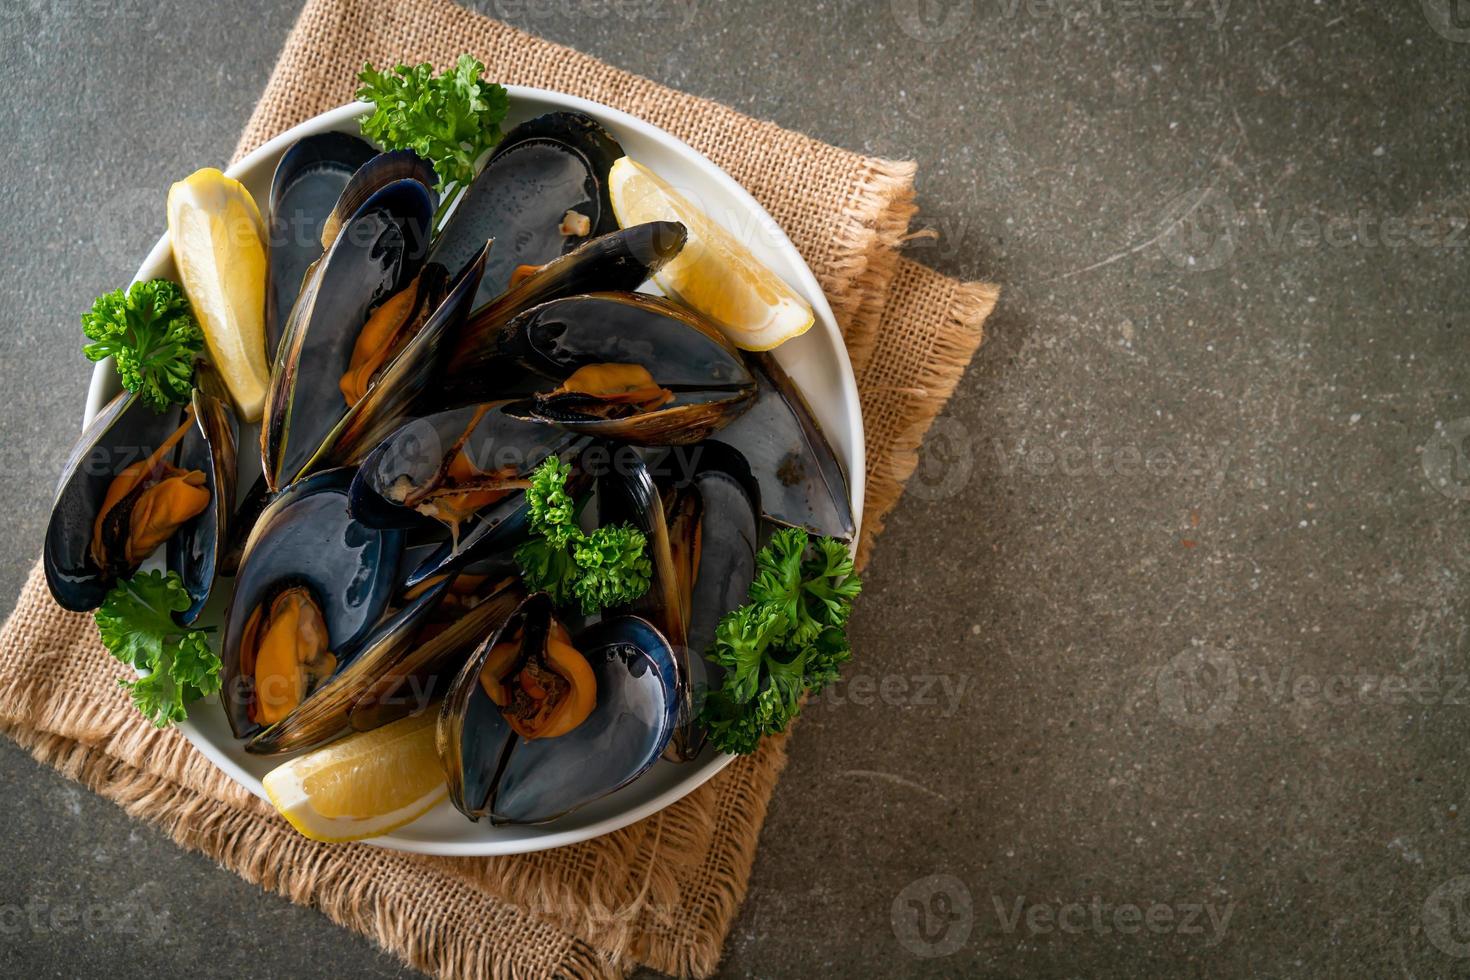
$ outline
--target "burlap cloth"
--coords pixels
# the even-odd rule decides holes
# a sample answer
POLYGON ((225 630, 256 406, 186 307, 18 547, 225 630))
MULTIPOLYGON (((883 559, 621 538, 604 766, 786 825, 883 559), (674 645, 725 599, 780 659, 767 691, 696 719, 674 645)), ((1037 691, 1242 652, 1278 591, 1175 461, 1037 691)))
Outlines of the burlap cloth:
MULTIPOLYGON (((579 845, 508 859, 446 859, 408 855, 364 845, 320 845, 297 836, 265 805, 224 776, 176 732, 156 732, 139 718, 115 683, 123 671, 97 643, 91 619, 55 607, 37 568, 0 635, 0 728, 32 754, 256 884, 323 911, 336 922, 371 937, 415 967, 441 976, 603 977, 643 964, 672 974, 711 973, 745 891, 766 809, 785 758, 785 738, 772 739, 679 803, 629 828, 579 845)), ((972 357, 997 291, 988 285, 958 283, 899 257, 897 249, 911 216, 913 166, 854 154, 666 88, 438 0, 385 5, 354 0, 312 0, 303 12, 237 149, 237 157, 290 125, 350 99, 363 60, 448 63, 465 50, 483 59, 492 78, 575 93, 629 111, 681 137, 723 167, 773 214, 808 261, 838 314, 856 372, 867 432, 868 484, 860 557, 863 561, 915 464, 915 449, 972 357)))

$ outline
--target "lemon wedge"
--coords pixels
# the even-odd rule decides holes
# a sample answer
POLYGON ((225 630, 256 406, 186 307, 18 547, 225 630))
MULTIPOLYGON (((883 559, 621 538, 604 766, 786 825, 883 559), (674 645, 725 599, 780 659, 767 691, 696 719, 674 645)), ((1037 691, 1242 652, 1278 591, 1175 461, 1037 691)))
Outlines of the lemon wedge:
POLYGON ((614 163, 609 176, 610 197, 616 219, 624 227, 662 219, 682 222, 689 232, 685 248, 655 275, 655 282, 667 293, 716 321, 734 345, 749 350, 768 350, 807 331, 814 321, 813 309, 794 290, 761 263, 734 235, 654 173, 625 155, 614 163))
POLYGON ((263 786, 272 804, 298 832, 311 839, 328 842, 346 842, 385 834, 418 818, 447 796, 445 779, 435 746, 436 711, 429 711, 365 733, 354 735, 281 765, 263 777, 263 786))
POLYGON ((203 330, 210 358, 222 377, 243 420, 251 422, 260 420, 269 382, 265 348, 264 308, 266 272, 265 231, 260 212, 246 187, 214 168, 204 168, 171 186, 167 200, 167 221, 177 273, 203 330))

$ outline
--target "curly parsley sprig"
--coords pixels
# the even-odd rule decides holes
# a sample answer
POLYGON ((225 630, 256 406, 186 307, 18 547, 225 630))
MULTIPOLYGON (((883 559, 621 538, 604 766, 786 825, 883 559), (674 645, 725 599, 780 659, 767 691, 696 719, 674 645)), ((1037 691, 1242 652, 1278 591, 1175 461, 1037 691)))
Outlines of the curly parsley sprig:
POLYGON ((754 753, 762 736, 782 732, 799 712, 803 693, 816 693, 837 678, 842 665, 852 657, 844 629, 861 585, 846 544, 832 538, 811 539, 802 529, 782 529, 756 556, 756 574, 748 592, 749 603, 728 613, 718 624, 713 648, 705 656, 726 670, 720 686, 708 692, 700 715, 712 743, 723 751, 736 754, 754 753))
POLYGON ((536 468, 526 493, 533 537, 516 549, 515 558, 529 589, 547 592, 558 607, 578 600, 584 615, 633 601, 646 593, 652 576, 651 561, 646 553, 646 535, 629 524, 609 525, 585 534, 576 523, 576 503, 564 489, 571 467, 553 455, 536 468))
POLYGON ((156 279, 98 296, 91 310, 81 316, 84 335, 92 342, 83 347, 84 355, 93 362, 112 356, 123 385, 130 391, 137 392, 154 411, 161 411, 172 402, 188 402, 193 384, 193 358, 203 347, 204 336, 181 286, 168 280, 156 279))
POLYGON ((509 107, 508 96, 503 86, 481 79, 486 66, 466 53, 448 70, 437 76, 429 63, 410 66, 402 63, 387 71, 378 71, 368 62, 358 76, 361 86, 355 96, 374 105, 374 111, 360 120, 362 134, 388 150, 410 149, 433 165, 439 181, 437 187, 443 199, 436 224, 460 191, 473 181, 484 158, 502 137, 500 125, 509 107))
POLYGON ((220 690, 221 661, 208 644, 207 631, 178 626, 170 614, 188 609, 191 601, 178 573, 149 570, 117 583, 94 615, 102 642, 113 656, 124 663, 149 673, 134 680, 121 680, 139 711, 159 728, 186 719, 188 703, 220 690))

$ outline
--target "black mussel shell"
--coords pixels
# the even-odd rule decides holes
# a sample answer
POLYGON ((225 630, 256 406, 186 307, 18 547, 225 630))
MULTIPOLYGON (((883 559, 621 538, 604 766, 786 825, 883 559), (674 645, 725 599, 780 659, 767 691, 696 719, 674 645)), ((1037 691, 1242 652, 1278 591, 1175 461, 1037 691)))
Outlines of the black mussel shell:
POLYGON ((267 273, 266 327, 267 356, 273 359, 308 268, 323 254, 322 235, 327 220, 351 177, 378 152, 363 139, 343 133, 331 132, 308 136, 296 142, 281 156, 274 173, 269 200, 269 261, 267 273))
POLYGON ((551 620, 551 602, 543 593, 530 598, 470 656, 457 676, 441 709, 437 734, 440 755, 448 777, 451 802, 472 821, 487 815, 494 824, 535 824, 548 822, 623 787, 654 765, 670 739, 678 710, 674 661, 668 642, 650 622, 629 616, 606 619, 578 633, 571 642, 587 660, 597 682, 597 704, 580 726, 558 737, 529 740, 518 738, 480 685, 479 673, 500 637, 523 629, 522 644, 543 643, 551 620))
POLYGON ((322 457, 321 447, 348 411, 336 382, 347 368, 359 332, 375 305, 406 286, 419 271, 427 250, 427 237, 436 199, 431 189, 414 177, 396 179, 377 189, 352 215, 307 278, 289 320, 272 373, 261 434, 262 467, 272 488, 283 487, 308 471, 322 457))
POLYGON ((801 528, 850 542, 856 532, 847 475, 801 393, 773 356, 763 353, 745 354, 757 381, 759 391, 752 407, 714 436, 717 441, 733 448, 746 460, 759 485, 764 516, 779 524, 801 528))
MULTIPOLYGON (((712 441, 677 449, 654 464, 664 496, 674 574, 686 626, 692 708, 697 713, 709 688, 720 684, 724 669, 706 659, 714 643, 717 624, 726 614, 744 604, 755 573, 755 557, 760 545, 759 489, 744 459, 726 447, 712 441)), ((695 724, 676 745, 690 759, 704 745, 705 733, 695 724)))
POLYGON ((192 605, 177 617, 185 626, 195 622, 207 602, 217 578, 221 575, 229 547, 236 489, 239 431, 228 394, 216 371, 203 361, 195 367, 196 384, 191 401, 196 426, 179 443, 175 464, 184 469, 204 472, 205 484, 211 495, 210 506, 180 528, 166 543, 168 569, 178 572, 192 605))
POLYGON ((347 504, 351 470, 326 470, 293 484, 274 496, 263 510, 246 544, 225 625, 221 650, 222 699, 231 728, 237 738, 253 737, 261 730, 248 714, 255 679, 241 675, 241 635, 252 611, 285 584, 305 584, 321 607, 331 649, 337 659, 339 672, 350 663, 380 619, 397 587, 396 574, 404 541, 401 531, 368 528, 352 518, 347 504))
POLYGON ((614 139, 592 118, 577 112, 557 112, 533 118, 508 132, 456 207, 435 245, 434 259, 453 270, 467 263, 486 239, 498 242, 480 285, 476 306, 489 302, 505 291, 517 266, 540 266, 575 248, 589 236, 601 236, 618 228, 608 195, 607 178, 612 165, 624 152, 614 139), (569 210, 586 219, 586 235, 567 234, 562 226, 569 210))
MULTIPOLYGON (((439 482, 452 457, 460 450, 479 472, 501 474, 507 481, 525 481, 550 455, 570 459, 584 446, 587 439, 505 415, 497 402, 439 413, 407 423, 377 447, 360 466, 352 487, 352 507, 359 519, 375 527, 449 526, 404 504, 407 497, 439 482)), ((450 538, 405 579, 409 586, 467 561, 507 549, 522 540, 527 530, 523 489, 517 487, 500 500, 489 502, 482 509, 460 521, 450 538)))
POLYGON ((612 232, 589 241, 531 275, 487 305, 477 309, 445 345, 434 382, 425 393, 430 409, 444 410, 528 394, 536 389, 502 348, 509 338, 507 325, 518 314, 544 302, 596 291, 637 289, 682 249, 688 234, 683 225, 676 222, 653 222, 612 232))
POLYGON ((403 349, 382 369, 376 383, 343 415, 324 441, 314 465, 356 465, 377 445, 414 413, 424 391, 432 383, 443 340, 457 329, 469 314, 477 283, 492 245, 487 243, 474 261, 460 272, 439 304, 403 349))
POLYGON ((695 710, 693 702, 687 624, 688 606, 682 586, 684 582, 676 565, 668 520, 660 491, 648 464, 631 447, 622 447, 612 455, 610 465, 598 477, 598 524, 604 526, 626 521, 644 533, 653 573, 647 594, 631 606, 631 611, 649 619, 671 646, 678 703, 678 726, 669 749, 674 759, 683 760, 693 757, 695 710))
POLYGON ((95 518, 114 477, 129 465, 151 454, 180 425, 180 414, 176 407, 156 414, 135 394, 123 392, 111 401, 85 429, 65 465, 46 533, 43 561, 50 591, 58 604, 72 611, 87 611, 100 606, 115 577, 111 570, 100 569, 92 559, 90 550, 95 518))
POLYGON ((507 413, 561 426, 570 430, 641 445, 683 445, 698 442, 729 423, 748 407, 756 392, 755 382, 740 354, 714 325, 687 309, 662 298, 633 293, 594 293, 547 302, 516 317, 508 326, 505 350, 526 373, 546 379, 534 397, 508 406, 507 413), (599 364, 634 365, 645 370, 655 384, 668 391, 670 400, 651 409, 607 416, 599 414, 600 399, 593 395, 555 393, 556 387, 581 367, 599 364))
MULTIPOLYGON (((87 611, 99 607, 120 574, 131 574, 136 568, 99 568, 90 552, 95 520, 114 478, 129 466, 148 458, 178 430, 187 416, 177 405, 156 413, 138 395, 123 392, 105 407, 83 433, 67 461, 50 516, 43 553, 43 566, 52 595, 61 606, 72 611, 87 611)), ((234 422, 228 401, 195 392, 196 413, 193 425, 182 435, 168 462, 204 472, 211 499, 205 510, 179 529, 166 545, 169 569, 180 572, 192 599, 190 609, 178 617, 184 622, 193 622, 208 595, 216 574, 212 550, 202 542, 223 531, 233 499, 234 422), (180 537, 191 543, 180 549, 180 537)))

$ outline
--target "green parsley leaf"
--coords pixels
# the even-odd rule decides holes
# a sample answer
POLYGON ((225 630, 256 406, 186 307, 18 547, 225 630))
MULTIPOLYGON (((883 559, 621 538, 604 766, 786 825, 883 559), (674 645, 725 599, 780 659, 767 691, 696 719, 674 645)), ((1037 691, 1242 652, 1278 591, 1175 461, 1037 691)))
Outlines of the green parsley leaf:
POLYGON ((534 472, 526 495, 530 510, 532 529, 558 547, 565 546, 573 533, 577 531, 575 502, 565 490, 565 484, 570 475, 570 465, 551 455, 534 472))
POLYGON ((130 391, 139 392, 146 403, 158 412, 172 402, 188 402, 193 384, 193 358, 203 347, 203 333, 179 284, 159 279, 134 284, 126 290, 119 289, 97 298, 91 310, 81 316, 83 332, 91 342, 82 348, 86 357, 93 362, 112 356, 123 385, 130 391))
POLYGON ((577 571, 576 564, 564 545, 558 545, 543 537, 533 537, 518 547, 514 554, 515 561, 521 569, 523 581, 531 592, 546 591, 556 606, 567 605, 574 597, 574 588, 577 571))
POLYGON ((723 751, 734 754, 750 754, 756 751, 763 735, 784 732, 793 715, 782 703, 778 692, 772 688, 767 688, 748 701, 737 701, 723 691, 713 691, 707 698, 700 718, 709 733, 710 741, 723 751))
POLYGON ((844 629, 861 586, 846 545, 832 537, 813 540, 798 528, 778 530, 756 556, 756 573, 748 592, 749 603, 729 612, 717 626, 714 644, 706 658, 726 669, 719 687, 706 693, 700 716, 712 743, 723 751, 741 754, 755 751, 761 736, 781 732, 799 712, 802 696, 820 690, 838 677, 841 666, 852 657, 844 629))
POLYGON ((388 71, 378 71, 368 62, 358 76, 361 86, 355 96, 374 105, 373 112, 359 120, 363 135, 388 150, 411 149, 435 167, 439 192, 447 197, 449 188, 463 189, 472 182, 483 159, 502 137, 500 125, 509 107, 508 96, 503 86, 480 79, 486 67, 471 55, 463 54, 452 68, 437 76, 429 63, 412 66, 400 64, 388 71))
POLYGON ((574 544, 573 556, 580 573, 574 585, 574 592, 580 600, 584 615, 633 601, 646 593, 651 582, 652 564, 646 553, 646 536, 629 524, 600 527, 574 544))
POLYGON ((533 537, 518 547, 514 555, 528 589, 547 592, 558 607, 577 599, 584 615, 631 602, 646 594, 651 581, 652 567, 644 534, 629 524, 603 527, 584 535, 577 523, 577 503, 566 491, 566 482, 571 474, 571 466, 552 455, 534 470, 526 494, 533 537))
POLYGON ((136 708, 159 728, 186 719, 188 703, 219 690, 221 662, 211 649, 205 631, 178 626, 170 613, 187 610, 191 601, 177 572, 141 572, 115 585, 94 615, 102 641, 112 655, 129 666, 150 672, 134 680, 119 681, 130 693, 136 708))

